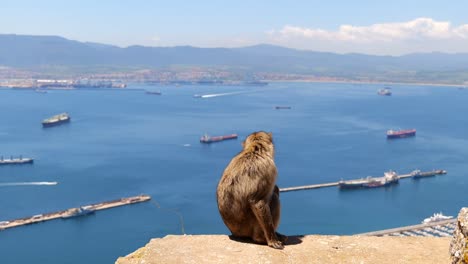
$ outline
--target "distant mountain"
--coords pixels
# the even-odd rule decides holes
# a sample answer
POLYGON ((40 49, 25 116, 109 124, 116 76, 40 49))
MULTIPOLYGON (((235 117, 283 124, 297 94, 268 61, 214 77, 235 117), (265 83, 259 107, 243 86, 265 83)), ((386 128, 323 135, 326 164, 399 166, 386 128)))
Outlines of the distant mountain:
POLYGON ((354 76, 366 76, 371 78, 375 76, 415 75, 419 74, 428 75, 433 72, 444 73, 456 71, 460 79, 459 73, 468 71, 468 54, 424 53, 399 56, 380 56, 360 54, 340 54, 299 50, 264 44, 239 48, 199 48, 188 46, 166 47, 155 47, 133 46, 122 48, 115 46, 95 43, 75 41, 56 36, 0 35, 0 66, 4 66, 33 69, 46 66, 83 67, 106 66, 120 66, 142 68, 161 68, 173 66, 224 66, 233 69, 240 69, 253 71, 310 74, 328 76, 337 76, 346 78, 354 76))

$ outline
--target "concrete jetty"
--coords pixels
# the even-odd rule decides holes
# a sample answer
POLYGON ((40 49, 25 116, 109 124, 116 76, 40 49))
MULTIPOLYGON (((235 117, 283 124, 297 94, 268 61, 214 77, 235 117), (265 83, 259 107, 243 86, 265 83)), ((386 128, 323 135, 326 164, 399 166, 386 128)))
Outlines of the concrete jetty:
POLYGON ((280 192, 285 192, 294 191, 311 189, 315 189, 329 187, 338 186, 338 182, 333 182, 329 183, 317 184, 312 185, 308 185, 292 187, 280 188, 280 192))
POLYGON ((457 219, 451 219, 445 220, 424 224, 420 224, 389 229, 358 234, 356 235, 369 236, 423 236, 448 237, 452 235, 457 219))
MULTIPOLYGON (((22 226, 61 218, 66 218, 72 211, 78 208, 70 208, 70 209, 54 212, 42 214, 34 215, 34 216, 17 219, 6 221, 0 221, 0 231, 5 229, 22 226)), ((95 211, 108 209, 120 206, 149 201, 152 198, 148 195, 140 195, 138 196, 130 197, 109 201, 89 205, 81 206, 95 211)))
MULTIPOLYGON (((329 187, 338 186, 340 182, 331 182, 329 183, 316 184, 310 185, 298 186, 292 187, 280 188, 280 192, 298 191, 300 190, 315 189, 329 187)), ((445 174, 448 173, 444 170, 431 170, 433 171, 420 172, 422 171, 417 171, 419 178, 445 174)), ((413 171, 413 172, 405 174, 398 174, 399 181, 401 179, 403 179, 410 178, 414 176, 416 171, 413 171)))

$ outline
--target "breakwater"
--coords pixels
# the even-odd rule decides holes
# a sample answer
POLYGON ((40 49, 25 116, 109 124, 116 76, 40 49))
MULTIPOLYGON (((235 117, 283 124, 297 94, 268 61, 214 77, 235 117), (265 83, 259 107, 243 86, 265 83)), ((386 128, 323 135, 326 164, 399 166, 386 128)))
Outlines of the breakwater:
MULTIPOLYGON (((414 171, 410 173, 404 174, 398 174, 397 176, 399 179, 414 178, 416 179, 438 175, 444 174, 448 173, 444 170, 433 170, 431 171, 422 172, 420 171, 414 171)), ((280 188, 280 192, 298 191, 300 190, 315 189, 329 187, 338 186, 340 182, 335 182, 326 183, 309 185, 298 186, 292 187, 280 188)))
POLYGON ((382 230, 369 232, 358 234, 364 236, 413 236, 436 237, 451 237, 456 227, 457 219, 450 219, 424 224, 420 224, 389 229, 382 230))
MULTIPOLYGON (((0 230, 32 224, 47 221, 61 218, 65 218, 73 212, 79 208, 70 208, 70 209, 54 212, 42 214, 6 221, 0 221, 0 230)), ((148 201, 152 198, 148 195, 140 195, 138 196, 129 197, 93 204, 88 205, 80 207, 95 211, 108 209, 121 206, 148 201)))

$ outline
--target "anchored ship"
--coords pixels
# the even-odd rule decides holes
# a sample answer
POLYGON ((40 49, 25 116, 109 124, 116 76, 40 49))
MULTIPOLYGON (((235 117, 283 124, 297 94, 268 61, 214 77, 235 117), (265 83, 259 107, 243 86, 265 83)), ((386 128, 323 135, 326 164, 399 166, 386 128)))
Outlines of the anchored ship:
POLYGON ((340 180, 338 183, 339 188, 342 189, 355 189, 364 187, 365 182, 366 183, 369 183, 372 179, 372 177, 368 176, 370 177, 354 180, 347 180, 349 181, 340 180))
POLYGON ((440 212, 438 213, 434 213, 433 216, 426 218, 422 221, 422 224, 426 224, 430 223, 437 222, 445 220, 451 219, 454 217, 452 216, 445 216, 440 212))
POLYGON ((256 86, 264 86, 268 85, 268 82, 260 81, 246 81, 248 82, 244 82, 243 85, 256 86))
POLYGON ((416 129, 407 129, 405 130, 388 130, 387 133, 387 138, 389 139, 402 138, 414 136, 416 135, 416 129))
POLYGON ((399 179, 398 174, 394 171, 390 170, 390 171, 384 173, 384 176, 375 178, 369 176, 369 177, 357 180, 351 180, 347 181, 341 180, 338 183, 339 188, 342 189, 347 189, 370 188, 374 188, 387 186, 396 183, 398 183, 399 179))
POLYGON ((83 206, 78 208, 68 209, 69 213, 65 215, 62 215, 61 218, 65 219, 70 218, 82 216, 94 213, 95 211, 95 209, 94 209, 89 206, 83 206))
POLYGON ((35 92, 40 93, 48 93, 48 91, 43 89, 35 89, 35 92))
POLYGON ((62 113, 46 119, 42 121, 43 128, 44 127, 49 127, 69 122, 71 120, 70 116, 66 113, 62 113))
POLYGON ((392 93, 390 89, 391 88, 386 87, 382 89, 379 89, 377 93, 378 93, 378 95, 388 96, 392 95, 392 93))
POLYGON ((231 139, 235 139, 239 136, 237 134, 233 134, 221 136, 214 136, 212 137, 206 134, 200 138, 200 142, 203 143, 209 143, 221 141, 231 139))
POLYGON ((146 91, 146 94, 155 95, 160 95, 163 94, 159 91, 146 91))
POLYGON ((419 179, 419 178, 435 176, 436 175, 447 174, 447 171, 445 170, 434 170, 426 172, 423 172, 419 170, 415 170, 411 172, 411 175, 413 179, 419 179))
POLYGON ((289 106, 275 106, 275 109, 279 110, 280 109, 291 109, 291 107, 289 106))
POLYGON ((29 164, 33 163, 33 159, 31 158, 24 158, 21 156, 18 158, 9 157, 11 158, 9 159, 4 159, 2 155, 0 158, 0 165, 4 165, 21 164, 29 164))

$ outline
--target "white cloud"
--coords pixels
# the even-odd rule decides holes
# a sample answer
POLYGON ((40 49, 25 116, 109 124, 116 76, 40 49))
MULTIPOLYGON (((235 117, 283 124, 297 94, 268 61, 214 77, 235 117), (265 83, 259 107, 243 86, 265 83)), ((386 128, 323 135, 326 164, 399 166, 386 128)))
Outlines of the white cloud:
POLYGON ((270 42, 291 47, 321 50, 339 52, 358 52, 371 53, 366 51, 370 50, 374 53, 383 54, 399 54, 413 52, 427 52, 434 51, 457 52, 468 52, 468 23, 454 27, 447 21, 436 21, 431 18, 417 18, 411 21, 403 22, 374 24, 367 26, 341 25, 336 31, 330 31, 317 28, 309 28, 287 25, 278 30, 271 30, 266 33, 270 42))

